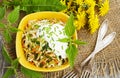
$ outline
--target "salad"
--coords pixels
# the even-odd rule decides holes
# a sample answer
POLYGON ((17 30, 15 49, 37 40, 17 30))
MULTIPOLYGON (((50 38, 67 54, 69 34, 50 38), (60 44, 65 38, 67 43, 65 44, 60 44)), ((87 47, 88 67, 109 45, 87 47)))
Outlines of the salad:
POLYGON ((38 67, 47 68, 58 66, 60 66, 68 62, 68 59, 66 53, 66 49, 68 48, 68 44, 69 43, 65 42, 64 43, 59 41, 59 39, 66 38, 67 38, 67 37, 64 30, 65 23, 59 20, 55 19, 42 19, 40 20, 29 20, 27 26, 26 26, 24 31, 22 35, 22 44, 23 50, 25 54, 25 56, 28 62, 29 62, 34 65, 38 67))

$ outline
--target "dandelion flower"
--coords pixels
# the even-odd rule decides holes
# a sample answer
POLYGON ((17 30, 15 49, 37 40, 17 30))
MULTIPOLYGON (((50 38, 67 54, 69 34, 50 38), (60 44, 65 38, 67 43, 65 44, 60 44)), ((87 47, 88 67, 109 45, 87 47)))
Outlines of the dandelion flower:
POLYGON ((68 8, 70 8, 73 1, 74 0, 69 0, 68 4, 67 2, 68 8))
POLYGON ((91 6, 91 8, 90 6, 86 12, 89 16, 88 18, 92 18, 95 14, 94 6, 91 6))
POLYGON ((83 0, 76 0, 76 2, 79 6, 80 5, 83 3, 83 0))
POLYGON ((109 8, 109 0, 58 0, 64 5, 68 7, 60 12, 63 12, 69 15, 70 15, 71 12, 74 13, 75 17, 74 21, 74 25, 75 25, 77 30, 79 30, 87 24, 90 26, 88 26, 91 34, 93 34, 99 27, 99 20, 98 16, 103 16, 108 12, 109 8))
POLYGON ((105 1, 99 9, 99 14, 100 16, 104 16, 109 10, 109 0, 105 0, 105 1))
POLYGON ((78 20, 76 22, 77 28, 76 26, 77 29, 77 31, 78 29, 79 31, 82 26, 83 28, 86 23, 86 13, 87 12, 83 11, 79 14, 77 14, 77 18, 78 20))
POLYGON ((93 0, 85 0, 85 2, 88 6, 88 8, 86 12, 89 16, 88 18, 90 18, 94 16, 95 14, 95 1, 93 0))
POLYGON ((98 0, 98 2, 102 2, 102 0, 98 0))
POLYGON ((78 24, 78 20, 74 20, 74 26, 75 26, 78 31, 79 29, 78 24))
POLYGON ((95 6, 95 0, 86 0, 83 2, 89 6, 95 6))
POLYGON ((89 19, 88 24, 89 22, 90 33, 93 34, 99 27, 99 20, 97 15, 89 19))
POLYGON ((81 6, 79 6, 78 11, 79 14, 83 9, 83 7, 81 6))

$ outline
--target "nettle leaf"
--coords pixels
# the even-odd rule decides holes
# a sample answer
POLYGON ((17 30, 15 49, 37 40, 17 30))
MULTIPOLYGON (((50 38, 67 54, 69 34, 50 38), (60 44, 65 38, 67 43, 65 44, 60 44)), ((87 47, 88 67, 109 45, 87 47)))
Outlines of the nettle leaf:
POLYGON ((19 0, 11 0, 9 5, 11 5, 15 7, 20 5, 21 1, 19 0))
POLYGON ((3 35, 5 39, 8 43, 10 43, 12 39, 10 34, 8 30, 7 29, 3 31, 3 35))
POLYGON ((8 68, 2 78, 9 78, 15 74, 13 69, 9 68, 9 70, 8 68))
POLYGON ((18 67, 19 62, 17 61, 20 59, 16 58, 18 59, 13 60, 11 64, 16 70, 18 67))
POLYGON ((2 50, 2 54, 7 63, 11 64, 12 60, 12 59, 9 55, 5 47, 3 45, 2 50))
POLYGON ((10 23, 14 23, 18 20, 19 16, 20 6, 16 7, 11 13, 10 12, 8 16, 8 20, 10 23))
POLYGON ((0 24, 0 28, 5 28, 5 24, 1 23, 0 24))
POLYGON ((69 38, 62 38, 64 39, 60 39, 57 41, 64 42, 70 42, 71 39, 69 38))
POLYGON ((10 25, 9 30, 14 33, 19 31, 21 30, 15 27, 11 26, 10 25))
POLYGON ((73 68, 74 64, 75 58, 77 55, 78 50, 74 44, 70 44, 66 50, 66 53, 68 57, 69 62, 71 67, 73 68))
POLYGON ((5 13, 5 7, 0 7, 0 19, 1 21, 4 17, 5 13))
POLYGON ((28 78, 42 78, 42 74, 38 72, 30 70, 22 66, 21 67, 21 72, 28 78))
POLYGON ((72 13, 71 14, 65 26, 65 32, 67 36, 72 36, 75 32, 75 27, 73 23, 74 21, 74 17, 72 13))
POLYGON ((75 40, 72 42, 78 45, 83 45, 88 44, 86 42, 78 40, 75 40))
POLYGON ((30 13, 38 11, 60 11, 66 8, 66 6, 62 5, 60 1, 58 0, 48 0, 50 1, 46 0, 22 0, 21 6, 21 10, 26 11, 28 13, 30 13))

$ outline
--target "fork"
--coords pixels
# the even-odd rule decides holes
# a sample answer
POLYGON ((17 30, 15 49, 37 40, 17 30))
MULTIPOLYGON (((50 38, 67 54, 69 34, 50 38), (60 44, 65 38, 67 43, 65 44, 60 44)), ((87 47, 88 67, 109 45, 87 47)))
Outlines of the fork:
POLYGON ((78 77, 77 73, 73 70, 71 70, 71 71, 64 75, 62 78, 78 78, 78 77))
MULTIPOLYGON (((104 37, 108 29, 108 20, 106 19, 102 24, 100 28, 99 27, 98 35, 96 43, 95 48, 91 54, 80 64, 80 68, 85 71, 84 74, 87 74, 85 75, 90 76, 91 71, 92 73, 91 64, 93 60, 95 55, 107 46, 112 42, 115 37, 116 33, 117 32, 113 32, 105 37, 104 37)), ((74 75, 75 71, 74 70, 74 74, 73 71, 72 69, 71 73, 70 72, 66 74, 66 76, 61 77, 64 78, 70 78, 70 76, 72 75, 70 75, 72 72, 74 75)), ((82 74, 81 77, 84 78, 83 72, 80 74, 82 74)), ((72 78, 77 78, 75 77, 71 77, 72 78)), ((87 78, 89 78, 88 76, 87 78)))
MULTIPOLYGON (((81 78, 85 78, 87 75, 87 78, 89 78, 92 72, 92 68, 91 70, 92 66, 91 64, 93 60, 95 55, 107 46, 112 42, 115 37, 116 33, 117 32, 113 32, 105 37, 104 39, 104 37, 106 33, 108 28, 108 24, 106 23, 109 21, 105 20, 102 24, 98 32, 98 36, 95 48, 93 52, 81 63, 81 67, 84 72, 84 74, 85 75, 81 75, 81 78), (87 62, 87 66, 86 64, 87 62)), ((81 73, 83 74, 83 72, 81 73)))
POLYGON ((94 50, 81 64, 81 66, 84 66, 89 60, 94 58, 95 55, 107 46, 112 42, 115 37, 116 33, 117 32, 113 32, 105 37, 104 39, 104 37, 106 33, 108 28, 108 23, 107 25, 108 20, 105 20, 102 24, 98 32, 98 35, 96 45, 94 50))

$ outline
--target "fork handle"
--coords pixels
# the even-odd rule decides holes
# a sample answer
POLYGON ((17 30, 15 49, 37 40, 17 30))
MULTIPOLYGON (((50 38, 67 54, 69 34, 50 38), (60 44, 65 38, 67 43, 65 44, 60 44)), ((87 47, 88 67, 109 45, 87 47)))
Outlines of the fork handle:
POLYGON ((95 54, 94 55, 95 52, 93 50, 92 54, 91 54, 81 63, 81 67, 82 67, 89 61, 93 58, 94 58, 95 54))

